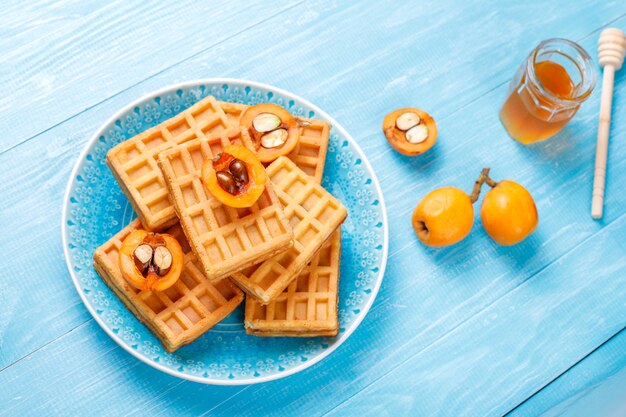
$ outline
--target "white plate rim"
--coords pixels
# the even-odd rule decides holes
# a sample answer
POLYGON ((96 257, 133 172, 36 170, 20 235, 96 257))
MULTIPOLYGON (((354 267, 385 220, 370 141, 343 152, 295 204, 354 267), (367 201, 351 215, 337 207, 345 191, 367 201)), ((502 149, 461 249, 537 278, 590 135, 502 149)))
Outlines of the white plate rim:
POLYGON ((317 106, 305 99, 283 89, 264 83, 235 78, 223 78, 219 77, 191 80, 173 84, 145 94, 122 108, 105 121, 96 131, 87 142, 79 155, 68 180, 64 195, 61 220, 62 242, 65 261, 73 283, 84 305, 101 328, 121 347, 136 358, 150 366, 167 374, 183 379, 205 384, 230 386, 255 384, 284 378, 297 373, 318 363, 332 353, 347 340, 365 318, 378 294, 386 269, 388 254, 388 228, 387 213, 383 195, 377 176, 368 159, 354 138, 333 118, 317 106), (73 183, 79 169, 87 154, 104 130, 126 113, 143 102, 153 99, 158 96, 180 89, 185 89, 204 84, 229 84, 247 86, 276 92, 293 100, 299 101, 325 119, 347 139, 354 148, 366 167, 372 178, 372 182, 378 194, 383 220, 383 244, 381 264, 377 279, 370 298, 361 313, 339 339, 320 354, 309 361, 284 371, 261 377, 232 380, 224 380, 199 377, 175 370, 153 361, 139 352, 134 350, 118 337, 102 320, 91 306, 81 288, 70 261, 68 246, 68 230, 67 226, 68 204, 73 183))

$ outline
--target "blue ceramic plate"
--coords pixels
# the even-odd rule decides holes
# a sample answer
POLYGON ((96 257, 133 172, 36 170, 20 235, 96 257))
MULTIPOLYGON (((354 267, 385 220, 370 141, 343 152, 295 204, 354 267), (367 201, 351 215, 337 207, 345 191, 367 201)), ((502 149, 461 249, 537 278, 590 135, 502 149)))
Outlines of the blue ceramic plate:
POLYGON ((337 348, 358 326, 374 301, 382 280, 387 258, 388 236, 385 207, 378 181, 364 154, 347 132, 325 113, 312 104, 288 92, 266 85, 234 79, 207 79, 171 86, 141 98, 120 111, 102 126, 89 141, 76 164, 67 187, 62 221, 64 252, 71 277, 85 305, 102 328, 122 347, 147 364, 175 376, 203 383, 230 385, 263 382, 294 374, 318 362, 337 348), (208 95, 213 95, 219 100, 252 105, 269 101, 282 106, 293 114, 327 120, 332 125, 323 185, 347 206, 349 215, 343 227, 339 304, 340 333, 334 338, 262 338, 246 335, 243 326, 243 306, 196 341, 172 353, 166 352, 156 338, 127 310, 95 272, 92 265, 92 255, 95 249, 136 217, 132 208, 105 164, 107 150, 182 111, 208 95))

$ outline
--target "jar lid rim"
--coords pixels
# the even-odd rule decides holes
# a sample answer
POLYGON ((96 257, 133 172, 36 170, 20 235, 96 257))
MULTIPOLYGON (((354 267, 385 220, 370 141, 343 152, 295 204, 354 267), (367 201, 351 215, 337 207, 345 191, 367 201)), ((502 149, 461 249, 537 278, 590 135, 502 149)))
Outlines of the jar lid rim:
POLYGON ((534 85, 542 95, 555 102, 568 106, 579 103, 587 99, 594 89, 596 81, 596 73, 593 61, 589 54, 577 43, 564 38, 551 38, 543 41, 535 48, 528 58, 528 65, 526 65, 526 73, 534 85), (556 95, 544 87, 536 75, 534 65, 537 59, 539 52, 549 48, 554 46, 554 52, 559 51, 574 62, 580 72, 582 79, 572 97, 564 97, 556 95), (558 49, 558 46, 564 46, 573 49, 575 56, 574 57, 558 49))

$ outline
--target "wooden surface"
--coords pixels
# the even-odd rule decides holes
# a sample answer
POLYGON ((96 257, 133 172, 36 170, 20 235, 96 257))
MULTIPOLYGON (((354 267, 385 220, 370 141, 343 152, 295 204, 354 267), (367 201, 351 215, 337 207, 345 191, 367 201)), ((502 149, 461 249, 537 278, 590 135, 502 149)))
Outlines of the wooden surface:
POLYGON ((525 148, 508 138, 497 117, 509 80, 524 57, 544 38, 559 36, 578 41, 595 57, 598 33, 606 26, 626 27, 626 6, 623 1, 501 1, 497 7, 457 0, 424 3, 300 1, 259 2, 117 2, 68 0, 63 2, 37 1, 4 6, 0 13, 4 24, 0 32, 0 120, 5 129, 0 141, 0 182, 4 191, 0 204, 0 269, 0 415, 356 415, 429 415, 462 416, 559 414, 609 398, 624 385, 626 326, 626 145, 626 74, 617 73, 604 219, 594 222, 589 213, 599 94, 597 90, 563 132, 548 142, 525 148), (358 141, 378 174, 386 198, 390 224, 390 258, 383 286, 370 313, 349 340, 320 364, 287 379, 245 387, 212 387, 179 380, 159 372, 131 357, 106 336, 86 311, 72 285, 63 260, 60 232, 62 198, 69 173, 88 137, 119 108, 146 93, 175 82, 213 76, 246 78, 280 86, 313 102, 335 117, 358 141), (470 236, 459 245, 434 251, 418 244, 409 225, 410 213, 423 194, 443 184, 469 188, 483 166, 490 166, 496 179, 512 179, 525 185, 536 199, 541 222, 536 233, 520 245, 506 249, 491 242, 477 222, 470 236), (411 105, 427 110, 437 119, 440 135, 436 147, 417 159, 400 156, 387 145, 379 126, 389 110, 411 105))

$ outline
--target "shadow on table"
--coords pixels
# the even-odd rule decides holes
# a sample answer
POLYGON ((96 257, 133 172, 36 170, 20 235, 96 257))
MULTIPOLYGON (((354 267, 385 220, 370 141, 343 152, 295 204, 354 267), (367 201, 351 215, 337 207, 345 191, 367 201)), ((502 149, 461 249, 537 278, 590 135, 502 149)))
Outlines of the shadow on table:
POLYGON ((491 269, 500 277, 503 271, 513 279, 524 281, 536 273, 546 261, 541 248, 545 243, 540 226, 523 241, 514 246, 502 246, 493 241, 482 228, 478 214, 470 233, 463 241, 451 246, 440 248, 431 248, 418 244, 426 255, 431 258, 433 263, 443 270, 443 275, 448 279, 464 278, 468 276, 468 271, 474 271, 480 274, 489 274, 491 269), (498 264, 506 264, 505 268, 498 264))
POLYGON ((421 174, 427 175, 437 171, 440 167, 444 158, 440 158, 441 154, 440 146, 435 145, 424 154, 416 156, 406 156, 394 150, 391 153, 397 167, 404 169, 419 170, 421 174))

